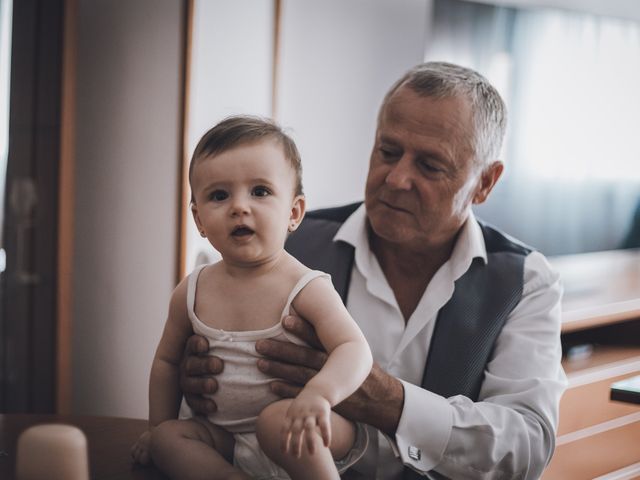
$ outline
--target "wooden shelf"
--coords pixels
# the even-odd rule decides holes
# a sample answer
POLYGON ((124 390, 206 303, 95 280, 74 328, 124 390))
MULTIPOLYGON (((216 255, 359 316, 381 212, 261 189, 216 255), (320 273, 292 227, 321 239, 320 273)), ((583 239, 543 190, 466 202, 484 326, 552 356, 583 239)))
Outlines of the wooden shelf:
POLYGON ((605 428, 591 435, 585 435, 571 442, 567 442, 557 446, 555 455, 542 477, 545 480, 588 479, 630 466, 638 462, 637 442, 640 437, 640 419, 636 416, 629 416, 627 422, 621 421, 619 426, 613 426, 613 428, 605 428))
POLYGON ((595 345, 592 354, 585 358, 572 360, 564 358, 562 364, 571 386, 571 381, 590 373, 605 369, 612 369, 625 364, 636 363, 640 364, 640 346, 595 345))
POLYGON ((542 479, 593 478, 602 474, 609 479, 612 471, 628 472, 630 468, 634 471, 640 461, 640 454, 636 446, 640 433, 640 408, 636 405, 610 400, 610 383, 640 374, 640 249, 602 252, 550 258, 550 263, 560 274, 565 291, 562 304, 562 340, 564 353, 563 366, 568 378, 568 387, 561 400, 559 423, 554 456, 542 479), (571 357, 573 352, 585 354, 571 357))

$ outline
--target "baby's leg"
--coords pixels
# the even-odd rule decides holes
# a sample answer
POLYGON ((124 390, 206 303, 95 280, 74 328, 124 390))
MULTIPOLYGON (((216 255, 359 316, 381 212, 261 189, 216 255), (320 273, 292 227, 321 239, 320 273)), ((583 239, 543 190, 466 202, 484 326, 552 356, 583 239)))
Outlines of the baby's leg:
POLYGON ((257 437, 262 448, 269 457, 287 471, 293 479, 340 479, 333 459, 340 459, 347 455, 355 441, 356 428, 354 424, 337 414, 331 411, 331 445, 327 449, 323 444, 319 429, 317 429, 314 438, 315 450, 313 456, 308 453, 307 444, 303 444, 302 455, 298 458, 290 452, 285 454, 281 449, 281 436, 287 410, 292 400, 282 400, 271 404, 262 411, 257 422, 257 437))
POLYGON ((234 440, 232 434, 212 424, 208 424, 194 419, 187 420, 172 420, 164 422, 155 428, 152 432, 150 445, 151 449, 151 454, 154 464, 173 479, 198 480, 213 480, 222 479, 245 480, 250 478, 232 466, 234 440))

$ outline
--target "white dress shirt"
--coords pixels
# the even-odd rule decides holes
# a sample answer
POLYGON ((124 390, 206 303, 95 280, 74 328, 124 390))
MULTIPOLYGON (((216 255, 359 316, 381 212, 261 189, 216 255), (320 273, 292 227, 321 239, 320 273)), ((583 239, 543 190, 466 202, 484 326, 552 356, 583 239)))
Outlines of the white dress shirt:
POLYGON ((404 406, 395 437, 391 439, 370 428, 371 445, 358 469, 366 477, 386 480, 400 478, 404 464, 422 473, 433 469, 450 478, 537 478, 548 461, 547 453, 554 443, 560 397, 566 385, 566 378, 561 367, 560 320, 560 302, 562 291, 558 275, 552 271, 544 256, 537 252, 527 255, 524 264, 524 281, 522 298, 509 316, 498 338, 486 370, 478 401, 474 402, 463 396, 444 398, 420 387, 437 313, 452 297, 455 281, 467 271, 473 259, 479 257, 487 262, 487 254, 481 229, 472 213, 463 227, 450 258, 434 275, 413 313, 406 323, 394 295, 368 242, 365 206, 363 205, 346 220, 334 238, 355 246, 355 256, 347 304, 348 309, 362 330, 370 345, 374 359, 385 371, 401 380, 404 388, 404 406))

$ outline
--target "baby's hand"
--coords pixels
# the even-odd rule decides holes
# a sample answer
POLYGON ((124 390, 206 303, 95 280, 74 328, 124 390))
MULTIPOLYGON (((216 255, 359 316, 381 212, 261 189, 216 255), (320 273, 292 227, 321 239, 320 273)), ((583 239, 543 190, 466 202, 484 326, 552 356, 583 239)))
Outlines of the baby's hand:
POLYGON ((131 455, 134 461, 142 465, 147 465, 151 462, 150 453, 150 442, 151 432, 146 430, 140 437, 132 447, 131 450, 131 455))
POLYGON ((330 445, 331 437, 330 416, 331 406, 328 400, 319 394, 306 388, 293 400, 287 411, 285 418, 285 423, 282 430, 282 450, 286 453, 290 452, 297 457, 301 456, 303 443, 305 443, 309 454, 313 454, 315 450, 314 446, 316 434, 318 427, 325 447, 330 445))

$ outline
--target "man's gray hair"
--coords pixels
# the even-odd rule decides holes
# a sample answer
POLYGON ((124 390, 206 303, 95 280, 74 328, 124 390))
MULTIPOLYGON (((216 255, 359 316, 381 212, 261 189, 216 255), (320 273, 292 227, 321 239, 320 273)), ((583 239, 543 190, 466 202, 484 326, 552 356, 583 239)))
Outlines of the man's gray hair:
POLYGON ((411 69, 393 85, 384 98, 380 111, 381 113, 392 95, 401 87, 406 85, 421 96, 438 98, 463 97, 469 101, 474 115, 475 131, 472 145, 477 160, 483 164, 498 159, 506 129, 507 121, 507 110, 504 102, 500 95, 487 79, 474 70, 446 62, 427 62, 417 65, 411 69))

